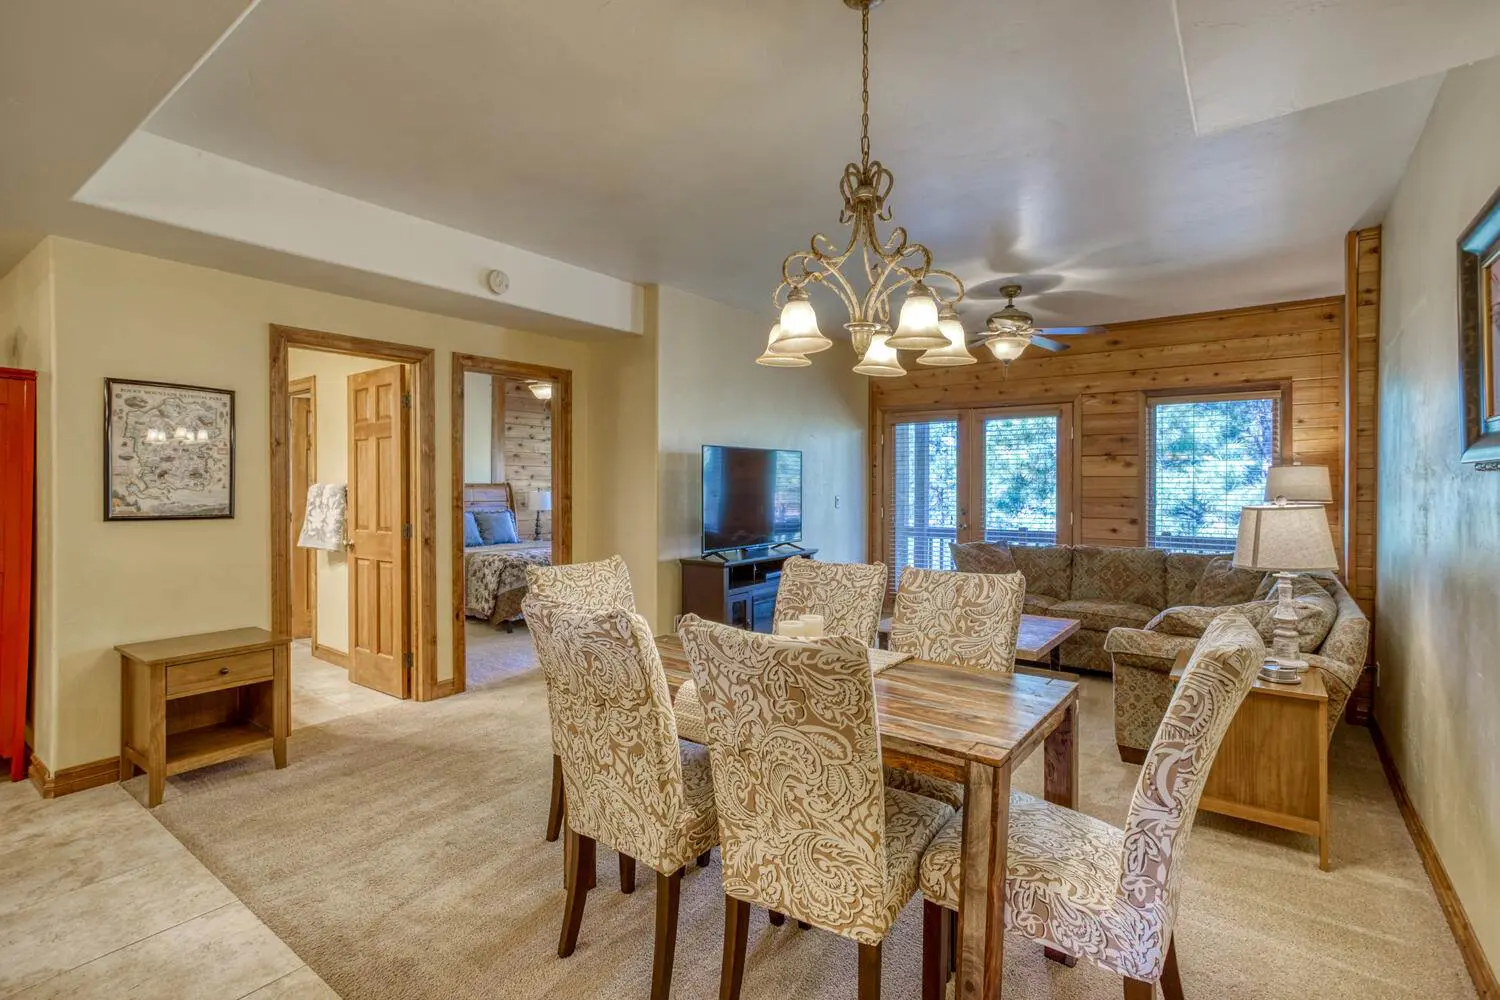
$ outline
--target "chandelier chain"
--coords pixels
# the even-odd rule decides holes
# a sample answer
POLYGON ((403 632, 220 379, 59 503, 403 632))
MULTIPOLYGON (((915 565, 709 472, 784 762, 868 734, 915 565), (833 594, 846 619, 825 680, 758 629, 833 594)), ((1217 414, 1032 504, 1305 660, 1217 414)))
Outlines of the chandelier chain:
POLYGON ((862 123, 861 144, 862 167, 868 168, 870 160, 869 111, 870 97, 869 87, 870 71, 870 50, 869 46, 870 4, 866 3, 862 7, 862 123))

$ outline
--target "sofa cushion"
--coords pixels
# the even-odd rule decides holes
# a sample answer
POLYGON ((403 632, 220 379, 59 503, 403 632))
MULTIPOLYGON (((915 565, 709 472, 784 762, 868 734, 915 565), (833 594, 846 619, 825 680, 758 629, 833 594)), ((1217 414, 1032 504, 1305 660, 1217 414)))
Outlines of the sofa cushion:
POLYGON ((1083 628, 1106 632, 1114 627, 1142 628, 1159 614, 1153 607, 1127 602, 1091 599, 1062 602, 1055 604, 1048 613, 1052 617, 1078 619, 1083 628))
POLYGON ((1189 600, 1182 603, 1200 606, 1224 606, 1240 604, 1260 599, 1257 590, 1265 578, 1265 573, 1235 567, 1230 556, 1213 557, 1204 570, 1189 600))
POLYGON ((950 543, 950 551, 956 568, 959 572, 993 574, 1005 574, 1018 572, 1018 568, 1006 544, 981 542, 965 543, 950 543))
MULTIPOLYGON (((1276 624, 1273 617, 1277 604, 1276 600, 1262 600, 1227 606, 1185 606, 1167 609, 1149 621, 1145 629, 1166 634, 1184 636, 1201 636, 1212 621, 1220 615, 1234 610, 1243 613, 1268 645, 1272 640, 1276 624)), ((1298 647, 1302 653, 1317 652, 1330 632, 1337 614, 1337 605, 1333 598, 1320 590, 1293 599, 1297 614, 1298 647)))
POLYGON ((1052 610, 1057 604, 1062 603, 1058 599, 1028 592, 1025 596, 1023 603, 1023 614, 1027 614, 1043 616, 1050 616, 1052 610))
POLYGON ((1161 550, 1145 548, 1115 548, 1080 546, 1073 548, 1072 582, 1069 596, 1071 600, 1098 600, 1148 606, 1157 609, 1165 608, 1166 554, 1161 550))
POLYGON ((1073 550, 1071 546, 1060 545, 1056 546, 1013 546, 1008 549, 1017 569, 1026 577, 1028 595, 1039 595, 1067 601, 1071 596, 1073 550))
POLYGON ((1192 599, 1193 592, 1202 576, 1205 569, 1215 556, 1198 553, 1184 553, 1168 552, 1166 558, 1166 606, 1173 606, 1199 603, 1192 599))

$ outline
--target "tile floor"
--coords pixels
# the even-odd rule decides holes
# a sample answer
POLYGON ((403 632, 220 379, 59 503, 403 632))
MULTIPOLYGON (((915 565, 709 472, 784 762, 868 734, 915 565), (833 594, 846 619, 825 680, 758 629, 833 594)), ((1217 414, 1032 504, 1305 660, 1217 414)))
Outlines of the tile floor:
POLYGON ((401 700, 349 682, 345 668, 311 657, 310 640, 303 639, 292 642, 292 729, 318 725, 336 719, 398 704, 401 700))
POLYGON ((317 1000, 338 997, 317 975, 119 785, 110 785, 48 801, 24 783, 0 783, 0 998, 86 1000, 129 996, 135 1000, 317 1000))

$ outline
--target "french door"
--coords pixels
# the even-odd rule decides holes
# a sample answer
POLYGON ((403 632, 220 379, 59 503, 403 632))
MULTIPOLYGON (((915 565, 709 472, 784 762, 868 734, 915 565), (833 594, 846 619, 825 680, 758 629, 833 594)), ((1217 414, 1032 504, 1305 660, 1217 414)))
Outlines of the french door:
POLYGON ((879 507, 881 555, 890 568, 893 588, 906 566, 952 570, 951 542, 989 541, 1020 545, 1046 545, 1072 541, 1072 407, 1012 407, 887 414, 883 431, 883 490, 879 507))

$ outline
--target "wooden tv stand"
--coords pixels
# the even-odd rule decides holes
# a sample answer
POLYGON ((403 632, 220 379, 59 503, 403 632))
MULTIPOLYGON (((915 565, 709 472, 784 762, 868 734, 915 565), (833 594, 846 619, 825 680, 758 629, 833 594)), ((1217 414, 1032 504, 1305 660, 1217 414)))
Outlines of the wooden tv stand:
POLYGON ((788 559, 811 558, 819 550, 787 548, 760 556, 742 559, 708 556, 680 560, 681 576, 681 611, 750 630, 769 633, 772 629, 775 602, 781 570, 788 559))

